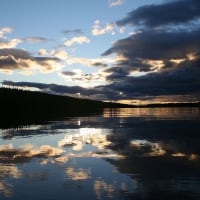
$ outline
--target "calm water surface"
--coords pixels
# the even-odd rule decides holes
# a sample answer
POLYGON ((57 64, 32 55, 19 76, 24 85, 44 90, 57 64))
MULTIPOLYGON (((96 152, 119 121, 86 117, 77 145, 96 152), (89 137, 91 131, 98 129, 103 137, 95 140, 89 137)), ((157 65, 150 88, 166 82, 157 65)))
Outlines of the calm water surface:
POLYGON ((195 200, 200 199, 200 108, 135 108, 131 109, 105 109, 103 114, 99 115, 73 118, 39 125, 34 125, 12 129, 0 129, 0 200, 44 199, 93 199, 137 199, 141 200, 156 199, 182 199, 195 200))

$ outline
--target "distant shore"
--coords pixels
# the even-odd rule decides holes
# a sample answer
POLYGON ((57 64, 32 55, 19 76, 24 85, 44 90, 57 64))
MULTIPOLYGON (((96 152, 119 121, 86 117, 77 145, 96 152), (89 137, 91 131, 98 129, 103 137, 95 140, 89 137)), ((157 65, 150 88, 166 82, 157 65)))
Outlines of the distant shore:
POLYGON ((68 117, 79 116, 84 116, 102 113, 104 108, 143 108, 166 107, 200 107, 200 102, 192 103, 173 103, 159 104, 137 105, 131 105, 109 102, 95 101, 97 100, 82 99, 65 96, 55 95, 39 92, 15 89, 0 88, 0 105, 1 115, 0 128, 2 123, 6 126, 14 126, 19 123, 27 124, 32 123, 37 123, 42 121, 46 121, 60 119, 68 117))
POLYGON ((151 108, 158 107, 200 107, 200 102, 195 102, 191 103, 155 103, 143 105, 133 105, 133 107, 137 107, 144 108, 149 107, 149 108, 153 107, 151 108))

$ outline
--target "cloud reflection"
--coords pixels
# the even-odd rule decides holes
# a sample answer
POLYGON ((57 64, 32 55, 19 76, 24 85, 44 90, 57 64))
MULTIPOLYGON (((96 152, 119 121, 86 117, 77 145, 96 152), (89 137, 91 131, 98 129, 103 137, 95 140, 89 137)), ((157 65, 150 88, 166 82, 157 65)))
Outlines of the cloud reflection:
POLYGON ((64 164, 68 161, 68 157, 66 156, 62 156, 55 158, 55 162, 62 164, 64 164))
POLYGON ((71 167, 67 168, 65 172, 66 174, 69 178, 70 179, 74 180, 75 181, 85 180, 90 178, 91 177, 90 174, 91 174, 90 170, 79 168, 81 169, 75 169, 71 167))
POLYGON ((115 190, 114 185, 106 183, 105 181, 101 180, 95 180, 94 185, 94 189, 98 200, 103 199, 103 197, 105 194, 106 193, 108 197, 112 197, 114 192, 115 192, 115 190))
POLYGON ((86 144, 90 144, 98 148, 99 149, 103 149, 107 146, 111 144, 111 142, 107 140, 107 134, 103 133, 102 135, 101 130, 102 129, 86 128, 80 128, 80 133, 76 134, 67 134, 63 140, 61 140, 58 142, 58 146, 61 147, 72 146, 73 150, 78 151, 82 150, 83 148, 86 144))
POLYGON ((42 145, 38 148, 34 148, 34 145, 30 144, 26 144, 18 148, 14 148, 11 143, 7 145, 0 145, 0 162, 23 162, 28 160, 34 157, 52 157, 61 155, 63 152, 63 150, 59 148, 53 147, 49 145, 42 145))
POLYGON ((20 178, 22 174, 20 170, 14 165, 5 165, 0 163, 0 192, 3 192, 6 197, 8 197, 12 196, 13 192, 12 187, 13 187, 12 184, 7 182, 8 177, 9 178, 13 178, 16 179, 20 178))
MULTIPOLYGON (((72 187, 74 192, 74 185, 91 187, 96 199, 114 198, 123 195, 129 195, 133 190, 133 197, 141 197, 141 190, 148 198, 148 192, 161 191, 165 191, 166 187, 170 192, 182 187, 180 179, 182 177, 186 180, 186 184, 195 185, 188 191, 195 192, 195 187, 199 186, 199 181, 187 180, 193 177, 199 177, 199 121, 190 121, 172 120, 173 116, 177 109, 172 109, 173 111, 170 115, 170 109, 153 109, 146 114, 144 109, 134 113, 137 109, 133 109, 129 112, 130 116, 125 118, 121 117, 85 117, 48 125, 37 127, 27 128, 27 130, 18 129, 18 130, 13 129, 13 144, 0 145, 0 192, 5 196, 12 196, 12 179, 20 178, 20 182, 28 179, 30 182, 39 181, 48 181, 50 184, 61 180, 61 184, 67 184, 69 191, 72 187), (32 144, 19 145, 19 138, 21 143, 31 141, 32 144), (156 116, 166 118, 171 120, 158 120, 156 116), (133 180, 134 184, 124 177, 123 175, 127 176, 133 180), (26 132, 33 137, 24 138, 26 132), (35 171, 35 166, 43 170, 35 171), (44 133, 42 137, 37 135, 44 133), (58 133, 52 137, 49 135, 58 133), (56 146, 47 145, 52 143, 56 146), (20 166, 19 170, 16 165, 20 166), (9 168, 6 166, 13 166, 9 168)), ((182 109, 180 113, 184 115, 185 109, 182 109)), ((196 119, 197 115, 194 117, 196 110, 191 115, 196 119)))
POLYGON ((131 146, 137 150, 141 152, 144 152, 143 156, 162 156, 166 154, 166 152, 159 143, 155 143, 145 140, 133 140, 131 141, 130 142, 131 146))

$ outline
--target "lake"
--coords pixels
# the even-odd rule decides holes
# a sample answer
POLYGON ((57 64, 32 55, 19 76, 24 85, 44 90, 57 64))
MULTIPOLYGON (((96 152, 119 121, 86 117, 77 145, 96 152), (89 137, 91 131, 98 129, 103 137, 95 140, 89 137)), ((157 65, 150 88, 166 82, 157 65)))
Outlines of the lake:
POLYGON ((118 109, 105 109, 103 113, 91 116, 68 118, 58 121, 54 121, 33 125, 20 126, 16 128, 0 129, 0 200, 19 200, 26 199, 31 200, 40 199, 44 200, 81 199, 95 199, 99 200, 110 199, 128 199, 149 200, 166 199, 177 200, 182 199, 195 200, 200 199, 200 108, 122 108, 118 109))

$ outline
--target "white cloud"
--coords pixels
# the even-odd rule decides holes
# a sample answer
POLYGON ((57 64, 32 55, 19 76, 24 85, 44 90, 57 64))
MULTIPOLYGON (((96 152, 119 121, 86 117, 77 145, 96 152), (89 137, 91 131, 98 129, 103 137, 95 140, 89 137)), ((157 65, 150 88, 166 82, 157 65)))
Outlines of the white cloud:
POLYGON ((89 43, 91 41, 85 36, 80 36, 78 37, 73 37, 72 39, 65 41, 64 45, 67 46, 71 46, 75 43, 81 44, 85 43, 89 43))
POLYGON ((124 33, 125 31, 125 27, 121 27, 119 30, 120 33, 124 33))
POLYGON ((110 7, 114 7, 122 5, 125 3, 125 0, 109 0, 109 5, 110 7))
POLYGON ((4 34, 11 33, 12 33, 13 29, 10 27, 2 27, 4 28, 0 28, 0 38, 4 38, 4 34))
POLYGON ((0 38, 0 49, 9 48, 15 48, 18 44, 22 42, 20 39, 16 39, 6 40, 3 39, 2 41, 0 38))
POLYGON ((68 53, 66 51, 62 50, 54 50, 53 52, 53 56, 54 56, 60 59, 67 59, 68 57, 68 53))
POLYGON ((12 39, 9 40, 9 38, 8 40, 6 36, 5 38, 5 34, 7 34, 12 33, 13 29, 10 27, 2 27, 4 28, 0 28, 0 49, 7 48, 15 48, 18 44, 22 42, 22 40, 16 38, 12 39))
POLYGON ((5 37, 5 34, 8 34, 13 32, 13 29, 10 27, 2 27, 4 28, 0 28, 0 46, 1 50, 3 48, 15 48, 18 44, 22 42, 35 43, 39 43, 49 41, 49 39, 42 37, 28 37, 21 39, 17 38, 11 39, 7 39, 9 38, 5 37))
POLYGON ((51 54, 45 49, 40 49, 38 52, 38 54, 42 56, 47 56, 51 54))
POLYGON ((92 87, 100 85, 104 85, 107 84, 106 77, 108 74, 101 69, 95 72, 91 73, 85 73, 80 69, 74 69, 71 71, 63 72, 59 73, 60 76, 64 78, 64 80, 73 85, 75 84, 76 85, 83 87, 92 87))
POLYGON ((93 65, 96 61, 96 59, 81 58, 75 57, 76 58, 71 58, 68 60, 67 61, 68 64, 71 64, 78 63, 85 66, 93 66, 93 65))
POLYGON ((113 65, 117 62, 127 61, 127 57, 126 59, 123 55, 118 55, 114 56, 110 56, 97 58, 91 58, 75 57, 68 57, 68 60, 67 58, 66 62, 68 65, 77 64, 75 63, 79 64, 84 65, 82 66, 93 67, 104 68, 109 67, 113 65))
POLYGON ((63 60, 68 58, 68 54, 65 50, 61 50, 57 49, 57 50, 48 51, 45 49, 40 49, 38 52, 39 55, 44 56, 54 56, 55 57, 63 60))
POLYGON ((72 64, 77 63, 87 66, 91 66, 92 64, 92 63, 91 59, 84 58, 80 58, 76 57, 75 58, 71 58, 68 60, 67 61, 68 64, 72 64))
POLYGON ((112 35, 115 34, 115 31, 114 31, 116 27, 117 26, 113 23, 108 23, 102 27, 99 20, 96 20, 94 23, 92 30, 92 34, 95 36, 102 35, 107 33, 111 33, 112 35))

